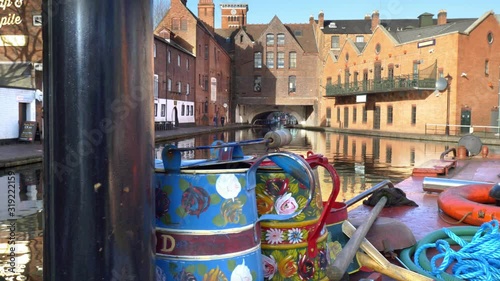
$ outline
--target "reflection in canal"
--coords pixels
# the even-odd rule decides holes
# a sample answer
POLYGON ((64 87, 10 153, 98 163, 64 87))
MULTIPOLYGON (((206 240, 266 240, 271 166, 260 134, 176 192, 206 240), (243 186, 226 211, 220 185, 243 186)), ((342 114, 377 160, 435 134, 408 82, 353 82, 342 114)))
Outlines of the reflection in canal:
POLYGON ((0 255, 1 259, 0 276, 4 276, 8 280, 42 280, 42 259, 43 255, 42 248, 43 220, 42 181, 41 164, 38 164, 0 170, 0 186, 3 187, 0 196, 0 255))
MULTIPOLYGON (((326 156, 341 176, 341 189, 336 201, 344 201, 358 194, 383 180, 388 179, 396 183, 410 176, 412 169, 429 159, 436 159, 452 144, 396 139, 378 138, 299 130, 291 130, 293 141, 282 149, 306 156, 308 151, 326 156)), ((4 170, 0 170, 0 185, 3 189, 0 195, 0 257, 1 261, 0 276, 11 277, 15 280, 42 280, 42 239, 43 223, 42 200, 42 164, 4 170), (9 185, 12 181, 15 186, 15 196, 14 201, 9 202, 9 185), (15 242, 15 251, 11 252, 12 245, 8 242, 15 242), (10 263, 13 254, 15 263, 13 268, 10 263), (15 223, 15 230, 11 230, 11 225, 15 223)), ((222 140, 228 142, 261 139, 267 131, 259 129, 244 130, 202 135, 192 138, 169 142, 179 147, 192 147, 207 146, 215 140, 222 140)), ((322 196, 325 201, 331 192, 331 178, 326 170, 319 167, 322 196)), ((182 153, 185 159, 209 158, 209 149, 186 151, 182 153)), ((242 147, 246 155, 265 155, 265 146, 261 144, 242 147)), ((160 158, 163 144, 156 147, 156 158, 160 158)), ((500 153, 500 148, 489 146, 491 153, 500 153)))

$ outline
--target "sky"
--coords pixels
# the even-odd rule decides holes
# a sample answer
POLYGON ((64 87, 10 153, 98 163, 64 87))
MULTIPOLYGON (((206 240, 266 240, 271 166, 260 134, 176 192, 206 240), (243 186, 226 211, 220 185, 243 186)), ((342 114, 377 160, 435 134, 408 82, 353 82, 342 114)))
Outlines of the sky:
MULTIPOLYGON (((215 5, 215 28, 220 28, 220 4, 235 3, 243 3, 248 4, 249 9, 247 23, 252 24, 269 23, 276 14, 283 23, 307 23, 312 15, 316 21, 321 10, 324 12, 325 20, 356 19, 363 19, 366 14, 371 15, 374 10, 378 10, 380 14, 380 19, 417 19, 419 15, 427 12, 433 14, 436 19, 439 11, 443 9, 447 11, 447 18, 477 18, 491 10, 500 15, 500 0, 494 0, 392 0, 353 0, 349 1, 319 0, 251 0, 243 1, 213 0, 215 5)), ((188 7, 196 16, 198 11, 197 7, 199 0, 187 0, 188 7)))

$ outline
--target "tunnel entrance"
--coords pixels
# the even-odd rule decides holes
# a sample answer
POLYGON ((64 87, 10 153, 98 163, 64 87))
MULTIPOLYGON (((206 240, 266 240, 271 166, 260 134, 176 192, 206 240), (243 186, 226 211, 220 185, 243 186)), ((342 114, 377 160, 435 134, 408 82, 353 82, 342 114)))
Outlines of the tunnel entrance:
POLYGON ((277 111, 272 111, 270 112, 265 112, 258 114, 253 118, 252 123, 254 125, 262 125, 279 128, 288 125, 294 125, 298 124, 297 118, 291 114, 287 112, 277 111))

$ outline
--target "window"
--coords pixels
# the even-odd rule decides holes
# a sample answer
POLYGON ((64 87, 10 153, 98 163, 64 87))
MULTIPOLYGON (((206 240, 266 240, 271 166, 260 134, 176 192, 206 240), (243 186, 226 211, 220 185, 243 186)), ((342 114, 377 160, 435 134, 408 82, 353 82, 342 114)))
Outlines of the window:
POLYGON ((178 81, 180 82, 177 82, 177 92, 180 93, 182 92, 182 82, 178 81))
POLYGON ((487 40, 490 45, 492 44, 494 39, 493 37, 493 33, 491 32, 490 31, 487 35, 487 40))
POLYGON ((182 56, 178 55, 178 59, 177 60, 179 68, 181 65, 181 57, 182 56))
POLYGON ((172 30, 179 30, 180 28, 180 19, 178 18, 173 18, 172 21, 172 30))
POLYGON ((387 76, 389 80, 393 80, 394 78, 394 65, 392 64, 391 63, 388 67, 388 74, 387 76))
POLYGON ((419 67, 420 61, 414 61, 413 64, 413 80, 418 80, 419 74, 419 67))
POLYGON ((154 98, 156 99, 158 98, 159 86, 159 82, 158 75, 156 74, 154 74, 154 98))
POLYGON ((266 45, 269 46, 273 46, 274 44, 274 34, 269 33, 269 34, 266 35, 266 45))
POLYGON ((167 89, 169 92, 172 91, 172 80, 169 78, 168 80, 167 89))
POLYGON ((168 50, 167 55, 167 62, 170 63, 171 63, 171 52, 172 51, 168 50))
POLYGON ((296 76, 289 76, 289 85, 288 89, 289 93, 294 92, 296 92, 296 76))
POLYGON ((295 52, 290 52, 289 55, 289 68, 296 68, 297 66, 297 53, 295 52))
POLYGON ((387 124, 392 124, 393 122, 393 106, 391 105, 390 104, 387 108, 387 124))
POLYGON ((356 123, 357 121, 357 109, 355 106, 353 109, 353 123, 356 123))
POLYGON ((161 117, 165 117, 166 115, 166 111, 165 113, 166 106, 165 104, 161 104, 161 117))
POLYGON ((259 75, 255 76, 254 77, 254 92, 261 92, 262 81, 262 77, 259 75))
POLYGON ((181 116, 185 116, 186 115, 185 112, 185 106, 186 105, 182 104, 181 109, 181 116))
POLYGON ((190 59, 186 58, 186 70, 190 70, 189 69, 190 64, 189 66, 189 60, 190 59))
POLYGON ((367 111, 366 106, 363 106, 362 117, 362 121, 365 125, 367 122, 367 111))
POLYGON ((378 54, 379 54, 381 50, 381 46, 380 43, 377 43, 375 49, 375 53, 378 54))
POLYGON ((278 52, 278 56, 277 60, 278 68, 284 68, 285 62, 285 53, 283 52, 278 52))
POLYGON ((349 87, 350 80, 350 76, 349 69, 345 69, 344 74, 344 85, 346 88, 349 87))
POLYGON ((285 34, 281 33, 277 34, 277 45, 279 46, 283 46, 285 43, 285 34))
POLYGON ((358 36, 360 35, 356 36, 356 42, 360 43, 364 42, 364 36, 358 36))
POLYGON ((485 60, 485 75, 488 76, 489 76, 489 60, 485 60))
POLYGON ((357 89, 358 85, 358 75, 359 75, 358 71, 356 71, 354 72, 353 83, 355 90, 359 90, 357 89))
POLYGON ((187 19, 181 19, 181 25, 180 29, 186 31, 188 28, 188 23, 187 19))
POLYGON ((156 102, 154 105, 154 116, 157 117, 158 109, 158 105, 156 102))
POLYGON ((340 47, 339 36, 332 36, 331 39, 331 48, 334 49, 339 49, 340 47))
POLYGON ((340 123, 341 122, 340 113, 340 107, 337 107, 337 115, 336 113, 337 117, 337 122, 340 123))
POLYGON ((191 114, 189 115, 193 116, 194 114, 194 107, 192 104, 190 107, 190 112, 191 114))
POLYGON ((190 85, 188 82, 186 85, 186 95, 189 95, 190 93, 190 85))
POLYGON ((208 60, 209 52, 209 48, 207 44, 205 44, 204 52, 204 56, 205 60, 208 60))
POLYGON ((154 58, 156 58, 156 45, 155 43, 153 47, 155 48, 153 48, 154 58))
POLYGON ((328 85, 332 85, 332 77, 327 77, 326 84, 328 85))
POLYGON ((204 76, 204 91, 208 91, 208 86, 209 82, 208 80, 208 76, 204 76))
POLYGON ((254 55, 254 68, 262 68, 262 53, 260 52, 255 52, 254 55))
POLYGON ((416 124, 416 113, 417 115, 416 109, 416 105, 412 105, 411 116, 411 124, 414 125, 416 124))
POLYGON ((274 68, 274 53, 272 52, 267 52, 266 55, 266 66, 269 68, 274 68))

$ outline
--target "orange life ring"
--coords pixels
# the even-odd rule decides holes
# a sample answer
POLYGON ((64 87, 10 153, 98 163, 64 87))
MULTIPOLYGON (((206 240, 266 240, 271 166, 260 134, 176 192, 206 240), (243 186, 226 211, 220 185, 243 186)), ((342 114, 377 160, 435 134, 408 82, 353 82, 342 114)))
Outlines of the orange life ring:
POLYGON ((438 206, 444 213, 453 218, 464 222, 471 225, 480 225, 485 222, 488 222, 494 219, 500 219, 500 206, 492 205, 497 201, 488 195, 493 185, 494 184, 475 184, 448 188, 439 195, 438 202, 438 206))

